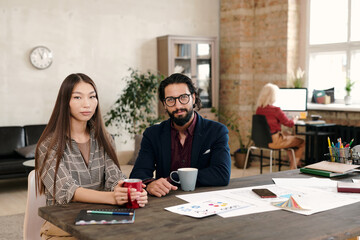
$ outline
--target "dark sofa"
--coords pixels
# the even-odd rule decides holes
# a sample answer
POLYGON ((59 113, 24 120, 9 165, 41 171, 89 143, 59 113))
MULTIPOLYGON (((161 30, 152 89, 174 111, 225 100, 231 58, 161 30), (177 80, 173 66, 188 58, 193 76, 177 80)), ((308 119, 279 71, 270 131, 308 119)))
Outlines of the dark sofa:
POLYGON ((36 144, 46 126, 45 124, 41 124, 37 125, 15 126, 0 127, 0 179, 22 177, 27 177, 28 169, 22 163, 28 160, 34 159, 34 152, 36 144))

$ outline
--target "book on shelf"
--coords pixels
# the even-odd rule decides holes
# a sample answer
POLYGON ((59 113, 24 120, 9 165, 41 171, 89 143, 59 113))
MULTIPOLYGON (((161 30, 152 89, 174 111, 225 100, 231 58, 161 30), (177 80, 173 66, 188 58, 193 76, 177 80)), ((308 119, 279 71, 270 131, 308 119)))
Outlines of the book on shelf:
POLYGON ((133 223, 135 220, 135 209, 119 208, 117 209, 101 209, 81 210, 75 220, 75 225, 79 225, 100 224, 114 224, 133 223))
POLYGON ((348 182, 340 182, 340 180, 337 184, 337 188, 338 192, 343 192, 356 193, 360 193, 360 183, 348 182))
POLYGON ((177 53, 178 51, 177 57, 185 58, 189 58, 191 55, 191 48, 190 44, 178 44, 177 47, 177 53))
POLYGON ((357 165, 353 165, 335 162, 323 161, 309 165, 306 166, 300 169, 300 172, 312 174, 329 177, 333 177, 340 176, 356 171, 356 168, 360 167, 357 165))
POLYGON ((174 56, 177 57, 180 55, 179 44, 175 44, 174 47, 174 56))

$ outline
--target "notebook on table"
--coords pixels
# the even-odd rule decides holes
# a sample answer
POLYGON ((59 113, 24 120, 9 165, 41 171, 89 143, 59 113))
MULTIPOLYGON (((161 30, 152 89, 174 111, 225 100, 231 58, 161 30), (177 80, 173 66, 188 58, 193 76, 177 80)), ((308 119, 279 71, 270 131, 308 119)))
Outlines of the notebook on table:
POLYGON ((360 193, 360 183, 348 182, 338 182, 337 184, 337 188, 338 192, 343 192, 356 193, 360 193))
POLYGON ((87 209, 81 210, 75 220, 75 225, 79 225, 100 224, 114 224, 133 223, 135 220, 135 209, 119 208, 117 209, 87 209))
POLYGON ((334 162, 322 161, 317 163, 305 166, 305 167, 300 169, 301 172, 306 173, 324 176, 329 177, 341 176, 358 170, 355 169, 359 167, 359 165, 351 165, 342 163, 334 162))

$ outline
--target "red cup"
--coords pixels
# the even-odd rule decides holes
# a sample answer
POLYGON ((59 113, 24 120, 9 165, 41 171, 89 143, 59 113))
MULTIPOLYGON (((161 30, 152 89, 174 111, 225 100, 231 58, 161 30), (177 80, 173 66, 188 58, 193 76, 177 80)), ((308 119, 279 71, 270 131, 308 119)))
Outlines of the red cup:
POLYGON ((137 200, 132 200, 131 197, 131 188, 133 188, 137 190, 138 192, 142 192, 142 180, 140 179, 125 179, 123 185, 123 187, 127 187, 128 189, 128 202, 126 205, 127 208, 133 208, 131 209, 139 208, 139 206, 137 202, 137 200))

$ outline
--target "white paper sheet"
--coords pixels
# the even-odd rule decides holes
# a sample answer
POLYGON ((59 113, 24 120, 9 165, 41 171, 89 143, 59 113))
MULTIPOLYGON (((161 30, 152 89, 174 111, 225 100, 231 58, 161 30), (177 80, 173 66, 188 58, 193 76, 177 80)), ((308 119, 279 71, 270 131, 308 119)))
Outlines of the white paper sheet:
MULTIPOLYGON (((239 201, 243 202, 248 204, 248 207, 218 214, 219 216, 224 217, 230 217, 250 214, 271 211, 280 210, 267 202, 272 200, 261 199, 259 196, 252 192, 251 188, 267 188, 271 186, 276 186, 273 184, 270 185, 256 186, 244 188, 240 188, 207 192, 191 194, 178 195, 176 196, 188 202, 195 202, 202 201, 205 199, 212 199, 216 198, 227 197, 239 201)), ((278 199, 280 198, 273 198, 273 200, 278 199)), ((269 188, 269 190, 273 190, 269 188)))
MULTIPOLYGON (((336 193, 341 195, 345 195, 350 198, 360 199, 360 194, 348 193, 338 193, 337 188, 337 182, 339 181, 328 179, 330 178, 319 178, 313 177, 311 178, 273 178, 272 180, 279 186, 288 187, 290 188, 303 187, 320 190, 322 191, 336 193)), ((355 180, 354 178, 353 181, 355 180)))
POLYGON ((320 178, 313 177, 309 178, 274 178, 272 179, 277 186, 290 187, 308 187, 326 191, 337 192, 336 188, 337 186, 337 181, 334 181, 328 178, 320 178))
POLYGON ((297 190, 301 190, 305 193, 302 195, 296 196, 296 199, 299 205, 309 210, 305 211, 299 210, 287 210, 289 211, 305 215, 309 215, 320 212, 351 204, 360 201, 360 198, 355 198, 348 196, 350 195, 336 193, 334 192, 330 192, 318 190, 314 188, 307 188, 297 187, 297 190))
POLYGON ((203 202, 207 200, 230 199, 236 202, 243 207, 235 210, 217 213, 218 215, 225 218, 263 212, 279 210, 282 209, 274 206, 270 203, 289 199, 290 196, 293 196, 301 207, 308 210, 287 210, 289 211, 305 215, 310 215, 319 212, 351 204, 360 201, 360 194, 337 193, 336 186, 337 182, 329 179, 313 178, 307 178, 303 179, 295 178, 278 178, 273 180, 278 184, 273 184, 240 188, 215 191, 207 192, 178 195, 176 196, 190 203, 196 203, 203 202), (252 191, 253 188, 266 188, 273 192, 277 195, 277 198, 261 198, 252 191))

